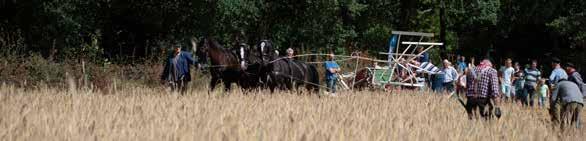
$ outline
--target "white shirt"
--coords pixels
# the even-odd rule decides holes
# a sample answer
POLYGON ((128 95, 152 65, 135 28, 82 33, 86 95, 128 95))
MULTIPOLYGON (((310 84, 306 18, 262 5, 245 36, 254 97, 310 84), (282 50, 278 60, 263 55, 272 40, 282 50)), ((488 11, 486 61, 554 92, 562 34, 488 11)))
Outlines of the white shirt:
POLYGON ((445 67, 443 71, 445 74, 444 83, 452 82, 458 79, 458 74, 455 68, 451 66, 450 66, 446 68, 445 67))
POLYGON ((509 68, 505 68, 503 71, 503 84, 507 85, 511 85, 512 83, 512 75, 513 75, 515 71, 513 67, 507 67, 509 68))

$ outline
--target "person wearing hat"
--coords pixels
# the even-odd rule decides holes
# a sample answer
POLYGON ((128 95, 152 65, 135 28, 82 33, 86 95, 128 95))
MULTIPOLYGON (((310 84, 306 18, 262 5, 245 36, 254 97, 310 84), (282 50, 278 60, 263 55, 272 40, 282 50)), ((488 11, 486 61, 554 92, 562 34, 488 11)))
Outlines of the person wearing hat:
MULTIPOLYGON (((559 58, 552 58, 552 67, 553 69, 551 74, 550 74, 548 83, 550 84, 550 88, 552 92, 556 92, 554 91, 557 90, 558 85, 557 85, 560 80, 567 80, 568 78, 568 74, 567 76, 566 71, 561 68, 560 62, 561 62, 559 58)), ((553 97, 549 100, 552 101, 550 105, 550 109, 554 114, 555 112, 553 111, 558 111, 563 110, 564 106, 563 103, 561 103, 554 98, 553 97)), ((560 113, 555 113, 557 114, 552 115, 554 120, 555 121, 559 119, 560 113)))
POLYGON ((586 96, 586 85, 583 80, 580 74, 576 70, 576 68, 574 64, 572 63, 566 63, 566 72, 568 75, 568 80, 573 82, 577 84, 579 86, 580 90, 582 93, 585 98, 586 96))
POLYGON ((161 78, 162 81, 167 82, 171 85, 173 91, 179 91, 182 95, 186 93, 187 85, 191 80, 190 69, 190 65, 199 66, 197 61, 192 58, 192 54, 186 51, 182 51, 181 47, 177 45, 173 47, 173 50, 168 57, 161 78))
POLYGON ((446 59, 443 62, 443 66, 444 66, 443 70, 445 77, 444 75, 443 86, 445 91, 449 93, 454 92, 455 84, 455 83, 458 78, 458 74, 457 70, 453 67, 451 62, 446 59))
POLYGON ((552 66, 553 70, 549 77, 549 84, 552 84, 550 85, 555 86, 559 80, 563 79, 567 79, 568 77, 568 76, 562 67, 561 68, 560 62, 561 62, 559 58, 553 58, 552 61, 552 66))

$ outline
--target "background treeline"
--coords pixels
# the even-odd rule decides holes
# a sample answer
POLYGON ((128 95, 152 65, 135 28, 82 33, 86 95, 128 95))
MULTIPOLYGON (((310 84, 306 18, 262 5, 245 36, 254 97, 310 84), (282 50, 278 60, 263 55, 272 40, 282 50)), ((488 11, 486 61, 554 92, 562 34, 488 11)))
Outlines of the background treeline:
MULTIPOLYGON (((552 56, 558 56, 564 60, 573 61, 582 66, 586 66, 586 1, 582 0, 0 0, 0 55, 21 58, 30 58, 34 55, 51 63, 61 63, 66 62, 79 63, 81 59, 93 64, 118 64, 155 63, 164 57, 170 45, 177 44, 187 46, 189 39, 193 37, 212 36, 230 47, 236 41, 255 43, 261 39, 271 39, 280 50, 291 47, 304 52, 319 52, 334 51, 345 54, 358 50, 374 53, 385 50, 391 30, 432 32, 439 36, 433 40, 447 42, 441 50, 434 50, 434 54, 441 54, 445 57, 456 54, 480 57, 490 56, 498 61, 506 57, 511 57, 525 64, 530 58, 545 61, 552 56)), ((9 65, 16 62, 4 61, 9 65)), ((4 71, 1 75, 10 74, 4 71)))

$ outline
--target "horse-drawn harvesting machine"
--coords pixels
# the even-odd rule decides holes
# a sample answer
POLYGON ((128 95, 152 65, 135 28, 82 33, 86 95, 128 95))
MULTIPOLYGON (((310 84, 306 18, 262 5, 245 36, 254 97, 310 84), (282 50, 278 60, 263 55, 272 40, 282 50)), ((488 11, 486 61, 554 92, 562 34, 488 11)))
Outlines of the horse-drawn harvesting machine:
POLYGON ((400 31, 392 31, 392 35, 389 40, 388 50, 385 52, 379 52, 378 56, 384 56, 387 58, 381 59, 360 57, 355 54, 349 56, 357 61, 362 60, 374 62, 370 66, 358 68, 360 67, 356 64, 353 70, 339 75, 339 83, 338 83, 343 90, 352 90, 355 88, 361 89, 365 88, 372 89, 376 89, 391 90, 398 87, 405 88, 405 87, 423 90, 428 86, 427 80, 431 74, 435 74, 442 73, 439 68, 429 62, 429 59, 420 59, 424 57, 429 58, 427 52, 435 47, 444 45, 443 43, 435 42, 431 42, 431 38, 435 36, 433 33, 410 32, 400 31), (377 65, 379 64, 384 64, 381 66, 377 65))

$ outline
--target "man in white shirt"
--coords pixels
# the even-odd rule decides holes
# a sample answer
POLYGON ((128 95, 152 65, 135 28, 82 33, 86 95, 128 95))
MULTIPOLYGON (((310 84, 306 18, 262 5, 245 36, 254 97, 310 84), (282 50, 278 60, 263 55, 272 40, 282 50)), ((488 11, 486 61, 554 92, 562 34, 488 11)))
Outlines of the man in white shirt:
POLYGON ((502 71, 502 76, 501 80, 502 80, 501 86, 501 90, 505 97, 505 100, 511 100, 513 96, 511 95, 512 93, 512 81, 513 75, 515 72, 515 70, 512 65, 512 61, 509 57, 505 62, 505 67, 502 71))
POLYGON ((443 86, 445 91, 446 91, 449 93, 453 92, 455 89, 455 83, 458 79, 458 74, 457 70, 453 67, 451 62, 447 60, 444 60, 443 63, 444 66, 443 71, 445 76, 444 77, 443 86))

